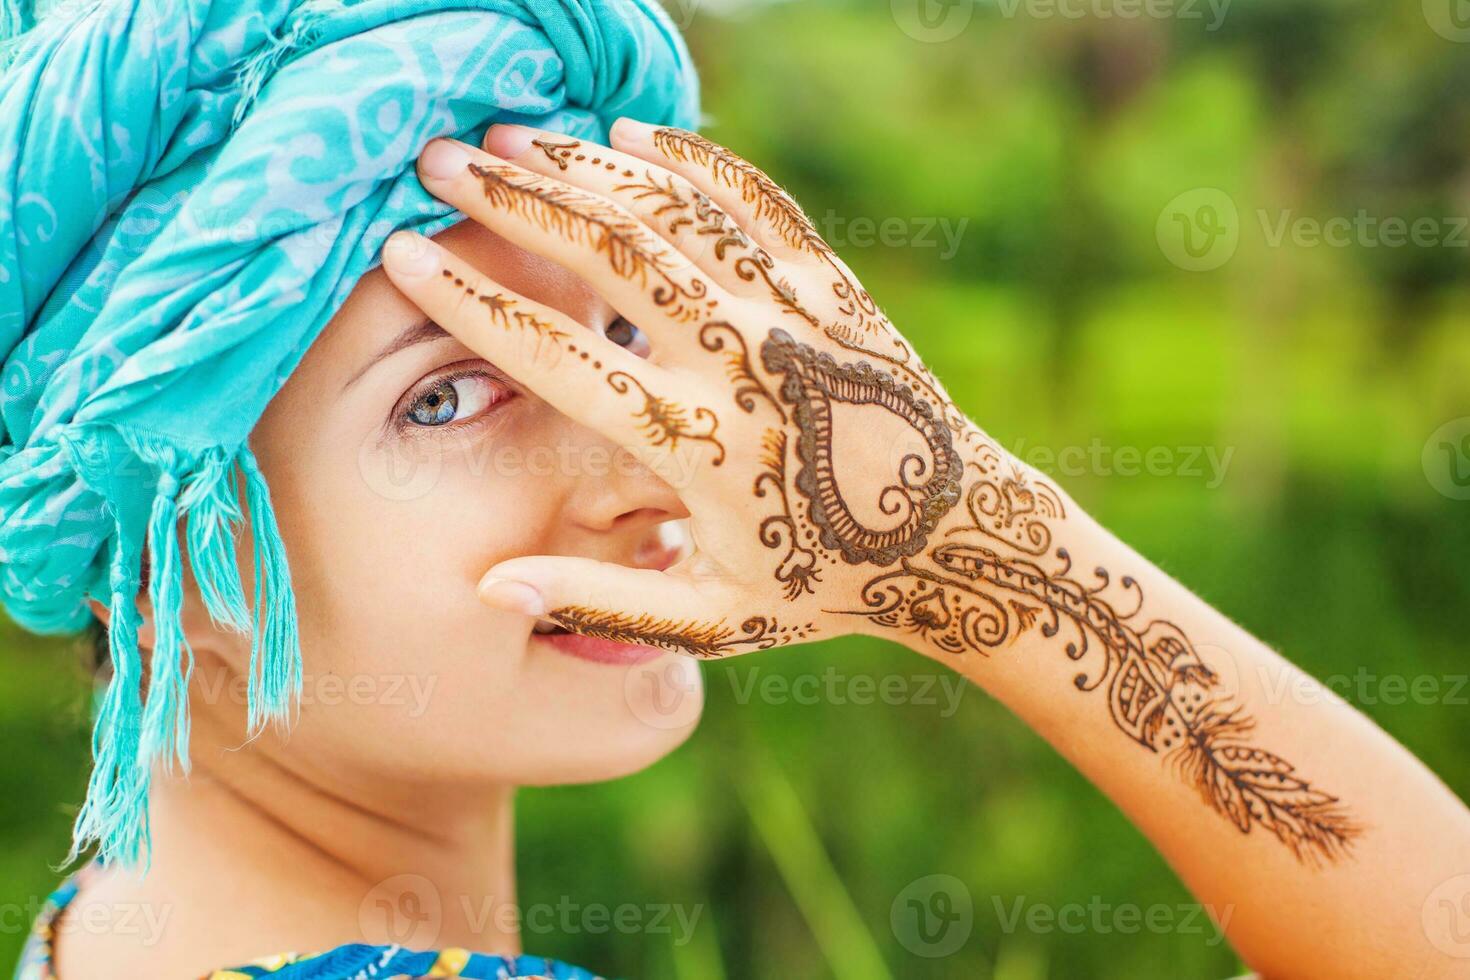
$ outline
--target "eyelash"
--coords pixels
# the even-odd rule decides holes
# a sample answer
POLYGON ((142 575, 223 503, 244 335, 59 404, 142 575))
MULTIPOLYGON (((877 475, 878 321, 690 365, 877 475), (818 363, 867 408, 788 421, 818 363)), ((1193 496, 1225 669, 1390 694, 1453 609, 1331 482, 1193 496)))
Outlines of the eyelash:
POLYGON ((516 396, 517 392, 506 378, 489 368, 488 362, 481 360, 468 363, 473 366, 458 366, 426 378, 416 385, 400 400, 393 413, 394 428, 401 433, 413 437, 433 436, 448 431, 457 432, 482 422, 495 412, 498 407, 516 396), (483 379, 499 390, 485 408, 469 419, 457 420, 435 426, 427 426, 413 420, 410 413, 418 403, 438 388, 468 378, 483 379))
MULTIPOLYGON (((468 426, 479 424, 493 414, 499 405, 516 397, 518 392, 507 378, 490 368, 488 362, 477 360, 469 363, 474 367, 459 367, 424 379, 413 387, 395 406, 392 417, 393 427, 400 434, 411 437, 431 437, 447 431, 457 432, 468 426), (503 393, 498 397, 493 397, 490 403, 473 418, 455 421, 435 426, 427 426, 412 420, 410 412, 425 397, 438 388, 466 378, 481 378, 500 388, 503 393)), ((641 339, 643 350, 638 356, 647 357, 647 337, 633 324, 620 315, 612 325, 625 324, 634 332, 633 342, 625 348, 632 350, 641 339)))

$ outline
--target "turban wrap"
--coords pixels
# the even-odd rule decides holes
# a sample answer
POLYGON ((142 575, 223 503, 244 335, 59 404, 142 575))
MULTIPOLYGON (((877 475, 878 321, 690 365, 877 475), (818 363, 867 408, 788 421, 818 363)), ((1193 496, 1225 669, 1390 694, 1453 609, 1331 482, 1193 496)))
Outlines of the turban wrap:
POLYGON ((73 833, 73 856, 95 842, 102 858, 132 865, 148 847, 147 796, 154 765, 188 767, 188 682, 193 658, 180 624, 185 561, 215 624, 250 635, 248 726, 288 719, 303 682, 290 577, 266 486, 246 439, 269 401, 396 228, 433 234, 464 217, 421 187, 413 163, 428 139, 446 135, 476 143, 493 122, 522 122, 599 141, 617 116, 688 127, 696 123, 697 83, 682 41, 654 0, 75 0, 44 16, 14 0, 0 0, 0 32, 7 32, 0 88, 0 601, 21 626, 42 633, 76 632, 90 620, 89 597, 108 607, 112 677, 96 701, 92 776, 73 833), (155 635, 145 672, 138 644, 138 593, 146 587, 155 635), (248 601, 235 547, 248 524, 253 587, 248 601))

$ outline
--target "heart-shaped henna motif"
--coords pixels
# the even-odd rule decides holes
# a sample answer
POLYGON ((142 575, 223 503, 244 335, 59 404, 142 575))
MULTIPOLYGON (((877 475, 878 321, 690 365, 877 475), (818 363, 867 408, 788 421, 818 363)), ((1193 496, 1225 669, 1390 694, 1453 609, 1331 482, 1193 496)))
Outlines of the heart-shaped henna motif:
POLYGON ((796 453, 802 464, 795 481, 796 489, 808 499, 810 519, 819 529, 823 546, 840 551, 845 561, 886 566, 920 551, 939 520, 959 500, 962 463, 952 444, 951 431, 932 406, 909 387, 863 361, 840 365, 831 355, 801 343, 776 327, 761 346, 762 364, 770 374, 784 376, 778 392, 792 408, 792 418, 798 430, 796 453), (909 452, 898 463, 897 482, 883 488, 876 499, 880 512, 899 516, 894 526, 875 530, 853 514, 836 479, 833 455, 834 403, 879 406, 901 419, 923 439, 929 456, 909 452))

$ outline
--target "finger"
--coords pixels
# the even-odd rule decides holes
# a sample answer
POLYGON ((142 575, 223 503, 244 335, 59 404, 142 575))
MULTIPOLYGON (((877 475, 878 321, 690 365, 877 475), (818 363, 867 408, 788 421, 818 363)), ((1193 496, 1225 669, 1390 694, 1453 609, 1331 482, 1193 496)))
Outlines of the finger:
POLYGON ((735 295, 778 295, 790 289, 782 283, 771 255, 757 245, 728 213, 689 180, 657 164, 605 146, 530 127, 499 124, 488 129, 484 143, 486 151, 515 164, 610 199, 622 205, 711 278, 735 295))
POLYGON ((803 210, 779 185, 755 165, 726 148, 698 134, 673 127, 655 127, 624 116, 613 125, 609 135, 614 147, 632 156, 657 163, 683 177, 714 200, 763 246, 779 255, 783 251, 824 262, 831 251, 803 210))
POLYGON ((583 557, 526 556, 499 563, 487 572, 478 589, 481 600, 489 605, 546 619, 580 635, 670 649, 700 658, 715 658, 809 640, 816 634, 812 624, 785 623, 768 616, 731 617, 727 612, 738 605, 722 584, 697 582, 668 572, 634 568, 583 557))
POLYGON ((681 348, 679 326, 713 318, 720 303, 730 295, 703 275, 697 267, 623 207, 603 197, 515 165, 456 141, 436 138, 419 158, 419 174, 426 188, 493 231, 528 250, 560 264, 584 278, 621 313, 646 331, 655 345, 681 348))
POLYGON ((844 262, 835 254, 794 199, 758 167, 726 148, 698 134, 673 127, 654 127, 624 116, 613 125, 610 137, 615 147, 637 157, 659 163, 682 176, 716 201, 764 248, 781 259, 824 271, 831 288, 814 299, 817 316, 835 319, 842 325, 862 333, 891 330, 891 324, 844 262))
POLYGON ((676 375, 629 352, 559 312, 503 287, 430 239, 409 231, 391 236, 383 251, 383 266, 394 285, 440 325, 471 349, 522 383, 563 414, 625 447, 678 490, 686 488, 698 464, 720 465, 726 456, 714 412, 701 404, 676 375))

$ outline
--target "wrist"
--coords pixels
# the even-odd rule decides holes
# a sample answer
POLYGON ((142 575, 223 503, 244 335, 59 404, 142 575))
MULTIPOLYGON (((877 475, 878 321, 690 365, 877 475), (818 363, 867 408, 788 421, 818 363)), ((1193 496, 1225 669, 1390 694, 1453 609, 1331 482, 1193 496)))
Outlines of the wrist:
POLYGON ((1090 570, 1105 564, 1108 536, 1051 478, 1013 456, 972 423, 957 433, 955 445, 963 465, 958 498, 933 529, 920 552, 902 561, 900 569, 872 580, 862 596, 869 606, 886 612, 872 618, 883 634, 920 653, 942 661, 978 679, 991 670, 983 665, 995 651, 1055 635, 1058 610, 1055 575, 1068 576, 1073 565, 1090 570))

